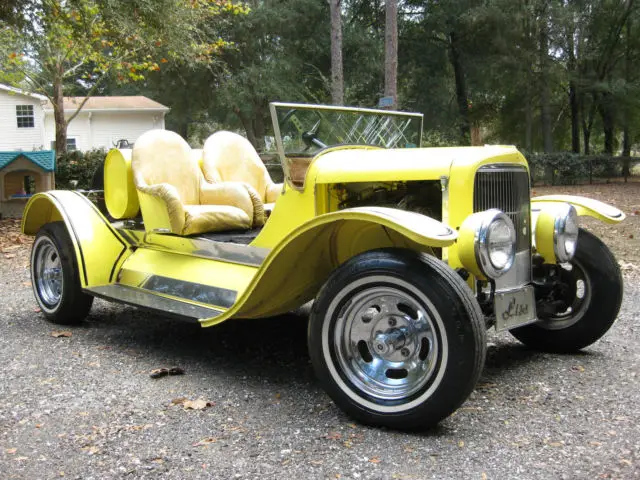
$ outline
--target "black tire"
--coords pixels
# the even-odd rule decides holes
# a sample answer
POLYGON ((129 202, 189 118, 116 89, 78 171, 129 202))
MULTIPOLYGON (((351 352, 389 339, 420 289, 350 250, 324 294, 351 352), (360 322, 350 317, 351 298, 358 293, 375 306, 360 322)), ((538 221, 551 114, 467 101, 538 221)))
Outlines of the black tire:
POLYGON ((349 260, 332 274, 319 293, 311 312, 308 334, 308 346, 313 367, 321 385, 339 407, 355 419, 365 424, 408 430, 417 430, 433 426, 456 410, 467 398, 475 386, 483 368, 486 352, 486 335, 483 317, 471 291, 461 278, 445 264, 434 257, 399 249, 382 249, 361 254, 349 260), (359 335, 362 328, 371 331, 355 343, 354 335, 359 335), (391 346, 400 330, 403 343, 391 346), (343 349, 358 350, 352 355, 345 355, 343 349), (350 323, 349 340, 342 339, 350 323), (396 313, 389 316, 394 304, 396 313), (407 357, 398 361, 398 355, 407 357))
POLYGON ((571 271, 562 273, 568 276, 569 284, 576 283, 578 287, 582 282, 582 291, 578 288, 570 288, 573 295, 572 310, 567 313, 547 316, 541 313, 539 322, 511 330, 514 337, 529 347, 545 351, 559 353, 569 353, 578 351, 594 343, 608 331, 617 317, 623 297, 623 280, 617 261, 607 246, 597 237, 588 231, 580 229, 576 252, 571 264, 571 271))
POLYGON ((93 296, 87 294, 82 291, 74 248, 66 226, 63 222, 52 222, 44 225, 37 233, 31 252, 31 275, 34 294, 43 314, 50 322, 58 324, 78 324, 89 314, 93 301, 93 296))

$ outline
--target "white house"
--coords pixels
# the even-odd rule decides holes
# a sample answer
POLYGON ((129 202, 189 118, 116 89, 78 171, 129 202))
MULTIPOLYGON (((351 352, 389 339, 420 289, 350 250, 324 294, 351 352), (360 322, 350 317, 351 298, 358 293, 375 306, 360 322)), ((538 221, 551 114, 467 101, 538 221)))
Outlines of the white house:
MULTIPOLYGON (((69 124, 67 130, 67 144, 69 149, 89 150, 95 148, 111 149, 118 140, 128 140, 131 144, 143 133, 149 129, 165 129, 164 118, 169 108, 144 96, 118 96, 100 97, 90 97, 81 111, 69 124)), ((55 126, 53 108, 47 98, 41 95, 29 93, 15 88, 0 84, 0 151, 27 151, 53 148, 55 141, 55 126)), ((65 113, 67 117, 73 114, 85 97, 64 97, 65 113)))

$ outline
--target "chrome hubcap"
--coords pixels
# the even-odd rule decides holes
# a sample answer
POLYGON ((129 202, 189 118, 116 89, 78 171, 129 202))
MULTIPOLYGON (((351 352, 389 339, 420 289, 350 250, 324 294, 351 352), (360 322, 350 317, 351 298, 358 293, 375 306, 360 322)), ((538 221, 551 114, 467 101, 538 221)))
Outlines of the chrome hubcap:
POLYGON ((63 279, 62 266, 59 253, 56 247, 50 239, 43 237, 36 247, 36 251, 34 257, 34 281, 39 298, 46 304, 51 307, 55 306, 60 302, 63 286, 62 281, 63 279))
POLYGON ((389 286, 380 286, 363 290, 354 295, 339 316, 334 333, 337 360, 348 379, 357 389, 374 398, 387 401, 405 399, 419 391, 429 380, 436 370, 440 347, 433 321, 426 308, 409 293, 389 286))

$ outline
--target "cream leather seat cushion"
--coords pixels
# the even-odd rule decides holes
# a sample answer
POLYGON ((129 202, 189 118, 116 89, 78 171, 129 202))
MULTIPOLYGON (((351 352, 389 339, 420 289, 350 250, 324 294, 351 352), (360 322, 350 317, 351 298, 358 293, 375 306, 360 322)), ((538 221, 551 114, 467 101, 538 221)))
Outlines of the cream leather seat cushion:
POLYGON ((229 131, 219 131, 210 136, 204 144, 202 162, 203 173, 207 181, 211 183, 228 182, 243 182, 253 187, 263 203, 274 203, 282 190, 282 184, 276 184, 272 181, 266 168, 252 144, 242 136, 229 131))
POLYGON ((251 228, 253 216, 253 203, 247 189, 239 185, 203 186, 203 179, 201 171, 189 145, 176 133, 164 130, 151 130, 142 135, 136 142, 133 150, 132 167, 135 185, 139 195, 141 208, 146 230, 150 231, 159 228, 167 228, 173 233, 184 235, 240 228, 251 228), (224 198, 224 204, 205 204, 214 203, 216 198, 224 198))

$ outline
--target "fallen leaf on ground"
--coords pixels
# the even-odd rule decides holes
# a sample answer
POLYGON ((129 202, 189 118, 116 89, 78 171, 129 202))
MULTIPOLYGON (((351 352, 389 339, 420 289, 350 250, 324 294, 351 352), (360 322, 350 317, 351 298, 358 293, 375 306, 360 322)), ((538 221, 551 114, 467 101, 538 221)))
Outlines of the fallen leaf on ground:
POLYGON ((213 402, 202 399, 192 400, 187 400, 182 403, 183 408, 186 410, 203 410, 207 408, 215 405, 213 402))
POLYGON ((35 307, 33 311, 36 313, 40 313, 42 311, 39 307, 35 307))
POLYGON ((11 259, 16 257, 16 254, 4 254, 4 258, 7 259, 11 259))
POLYGON ((99 452, 99 448, 93 445, 89 446, 86 446, 81 449, 82 450, 90 454, 91 455, 93 455, 99 452))
POLYGON ((370 464, 371 463, 377 464, 381 462, 381 459, 377 456, 375 456, 369 459, 370 464))
POLYGON ((325 437, 326 439, 333 440, 337 440, 341 439, 342 435, 338 432, 329 432, 325 437))
POLYGON ((159 368, 155 369, 150 372, 150 377, 154 379, 169 375, 182 375, 185 373, 183 369, 179 367, 172 367, 170 368, 159 368))
POLYGON ((15 454, 17 452, 17 448, 10 448, 5 450, 5 452, 8 454, 15 454))
POLYGON ((585 368, 583 366, 579 365, 574 365, 576 366, 572 366, 572 370, 582 372, 586 371, 585 370, 585 368))
POLYGON ((177 405, 182 404, 188 400, 186 397, 180 397, 171 400, 171 405, 177 405))
POLYGON ((464 441, 460 440, 458 443, 458 445, 460 448, 464 447, 465 444, 464 441))
POLYGON ((210 444, 217 442, 217 438, 215 437, 207 437, 193 444, 194 447, 207 445, 210 444))
POLYGON ((62 337, 67 338, 72 336, 72 332, 68 331, 53 331, 50 335, 56 338, 60 338, 62 337))

